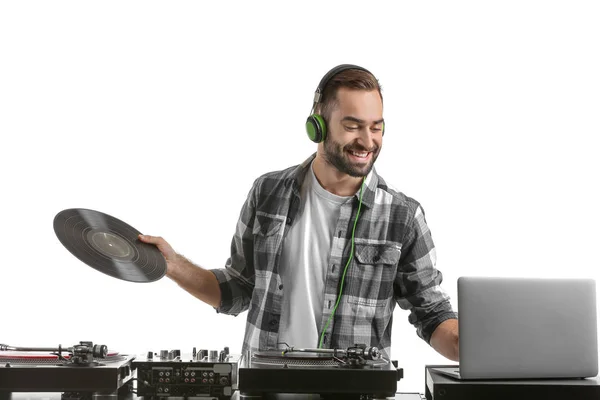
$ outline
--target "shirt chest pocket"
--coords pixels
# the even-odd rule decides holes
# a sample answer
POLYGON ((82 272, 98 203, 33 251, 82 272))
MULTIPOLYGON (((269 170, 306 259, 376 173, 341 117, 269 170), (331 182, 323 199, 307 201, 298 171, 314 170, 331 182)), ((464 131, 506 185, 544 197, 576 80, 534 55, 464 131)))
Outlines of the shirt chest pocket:
POLYGON ((356 243, 354 258, 349 275, 350 280, 348 294, 348 302, 355 304, 374 306, 386 305, 393 295, 393 285, 396 274, 398 264, 401 254, 401 249, 397 245, 389 244, 362 244, 356 243))
POLYGON ((285 224, 285 217, 256 212, 252 231, 254 238, 254 245, 253 243, 255 272, 258 276, 262 271, 273 271, 274 261, 283 236, 283 231, 285 224))

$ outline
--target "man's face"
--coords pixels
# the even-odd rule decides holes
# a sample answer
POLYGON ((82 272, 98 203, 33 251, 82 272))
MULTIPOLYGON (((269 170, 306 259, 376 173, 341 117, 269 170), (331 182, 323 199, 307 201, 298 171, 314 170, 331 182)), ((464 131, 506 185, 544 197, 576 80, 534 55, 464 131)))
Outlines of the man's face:
POLYGON ((338 105, 332 112, 328 122, 328 132, 324 144, 324 155, 326 160, 341 172, 354 177, 364 177, 370 172, 382 146, 383 110, 382 101, 377 90, 368 91, 339 88, 337 95, 338 105))

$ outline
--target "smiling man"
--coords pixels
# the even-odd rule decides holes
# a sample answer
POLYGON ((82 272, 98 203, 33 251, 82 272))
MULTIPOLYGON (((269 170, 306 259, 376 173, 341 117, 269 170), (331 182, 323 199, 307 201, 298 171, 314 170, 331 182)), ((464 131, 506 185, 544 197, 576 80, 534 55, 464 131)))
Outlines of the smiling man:
POLYGON ((231 247, 231 256, 223 269, 203 269, 176 253, 163 238, 143 235, 140 240, 157 245, 167 260, 167 275, 190 293, 216 308, 217 312, 236 315, 247 310, 248 314, 242 351, 277 348, 285 344, 299 348, 345 348, 359 343, 378 347, 387 358, 391 355, 392 314, 396 304, 410 311, 409 321, 415 326, 418 335, 448 359, 458 360, 458 334, 457 317, 441 287, 442 275, 435 267, 436 253, 422 208, 418 202, 390 188, 373 167, 382 147, 384 132, 383 103, 379 81, 363 67, 345 64, 335 67, 324 76, 318 87, 306 128, 309 138, 317 143, 317 152, 299 165, 263 175, 255 181, 241 212, 231 247))

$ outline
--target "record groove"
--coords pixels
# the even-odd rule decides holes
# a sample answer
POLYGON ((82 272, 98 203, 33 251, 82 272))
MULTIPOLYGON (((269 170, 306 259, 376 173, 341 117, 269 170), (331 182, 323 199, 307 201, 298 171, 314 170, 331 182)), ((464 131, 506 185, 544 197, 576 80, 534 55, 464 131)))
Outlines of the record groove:
POLYGON ((65 248, 80 260, 91 267, 110 276, 123 280, 133 282, 152 282, 162 278, 166 273, 166 261, 156 246, 141 242, 138 238, 140 232, 122 221, 109 215, 97 211, 86 209, 69 209, 59 212, 54 218, 54 230, 58 238, 65 248))

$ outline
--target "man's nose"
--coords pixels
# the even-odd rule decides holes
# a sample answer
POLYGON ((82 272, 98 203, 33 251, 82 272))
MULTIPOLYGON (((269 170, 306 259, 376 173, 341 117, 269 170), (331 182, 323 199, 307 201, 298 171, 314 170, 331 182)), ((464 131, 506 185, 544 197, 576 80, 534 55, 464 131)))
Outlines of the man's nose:
POLYGON ((360 128, 358 141, 365 149, 370 150, 374 147, 373 133, 371 131, 369 127, 365 127, 361 129, 360 128))

